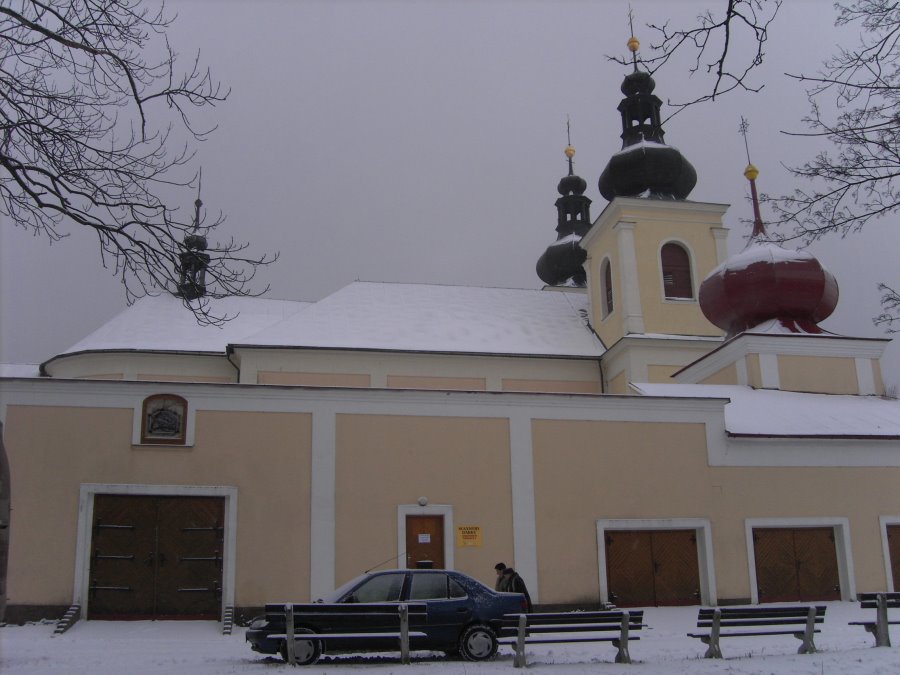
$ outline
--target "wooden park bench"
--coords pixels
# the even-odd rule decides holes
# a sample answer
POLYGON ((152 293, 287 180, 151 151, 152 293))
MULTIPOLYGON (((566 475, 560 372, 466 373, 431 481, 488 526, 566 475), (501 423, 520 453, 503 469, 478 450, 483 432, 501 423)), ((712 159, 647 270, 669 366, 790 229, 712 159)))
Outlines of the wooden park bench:
POLYGON ((859 593, 858 598, 862 609, 876 609, 875 621, 857 621, 849 622, 850 625, 862 625, 869 632, 875 636, 876 647, 882 646, 891 647, 888 625, 900 624, 900 620, 889 621, 887 610, 900 608, 900 592, 892 593, 859 593))
MULTIPOLYGON (((270 634, 269 639, 285 640, 285 660, 292 665, 298 665, 294 650, 298 641, 342 642, 369 641, 376 639, 397 640, 402 663, 409 664, 409 642, 411 637, 426 637, 425 633, 417 629, 427 625, 427 606, 423 603, 396 604, 391 603, 330 604, 326 603, 300 604, 288 604, 269 604, 265 606, 266 619, 271 622, 284 622, 286 632, 270 634), (335 630, 326 632, 311 631, 299 624, 311 624, 316 625, 365 625, 366 631, 335 630)), ((315 653, 322 650, 314 648, 315 653)), ((310 663, 318 659, 318 655, 310 663)))
POLYGON ((605 611, 513 614, 505 615, 502 621, 498 642, 513 645, 515 650, 514 667, 526 667, 525 644, 540 644, 609 641, 618 649, 615 661, 619 663, 631 663, 628 646, 630 640, 639 640, 639 636, 631 637, 630 633, 643 627, 643 610, 627 611, 605 611))
POLYGON ((704 658, 722 658, 719 642, 723 637, 738 637, 784 635, 792 635, 802 641, 798 654, 815 653, 814 634, 820 632, 815 625, 823 623, 826 610, 826 606, 755 606, 744 607, 699 608, 697 627, 709 629, 709 633, 688 633, 688 637, 699 638, 708 647, 704 658))

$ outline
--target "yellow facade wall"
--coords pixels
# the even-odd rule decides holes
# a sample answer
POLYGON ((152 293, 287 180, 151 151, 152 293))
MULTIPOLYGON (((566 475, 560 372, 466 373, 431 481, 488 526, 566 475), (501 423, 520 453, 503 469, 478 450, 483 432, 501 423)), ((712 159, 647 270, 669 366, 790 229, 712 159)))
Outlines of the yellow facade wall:
POLYGON ((780 386, 781 390, 854 395, 859 393, 855 359, 843 357, 804 356, 794 355, 778 355, 778 366, 780 386))
POLYGON ((484 391, 486 387, 486 378, 464 377, 416 376, 406 375, 387 375, 387 388, 438 390, 484 391))
POLYGON ((873 591, 887 587, 878 516, 900 514, 900 468, 708 467, 704 429, 700 424, 682 424, 535 420, 533 424, 535 492, 536 501, 539 573, 543 602, 563 603, 596 602, 599 598, 596 522, 601 519, 709 518, 711 524, 719 599, 749 599, 749 568, 745 536, 745 518, 785 518, 846 517, 850 522, 856 579, 870 581, 859 584, 858 591, 873 591))
POLYGON ((748 385, 755 388, 762 388, 762 383, 761 368, 758 354, 747 354, 745 358, 746 362, 748 381, 748 385))
POLYGON ((730 364, 703 380, 700 384, 729 385, 734 385, 738 384, 737 371, 735 364, 730 364))
POLYGON ((626 372, 623 371, 612 378, 608 383, 608 391, 605 393, 612 394, 628 394, 628 382, 626 372))
POLYGON ((494 565, 499 559, 514 567, 508 419, 494 419, 441 417, 418 417, 338 414, 336 434, 336 495, 335 583, 340 584, 381 563, 382 568, 404 567, 404 559, 396 559, 398 548, 398 505, 414 505, 423 495, 431 505, 452 505, 454 525, 481 525, 482 547, 455 548, 455 568, 493 586, 494 565))
POLYGON ((708 227, 686 228, 683 222, 652 221, 640 223, 635 229, 635 241, 641 301, 645 332, 679 335, 718 336, 723 333, 705 318, 697 300, 700 282, 716 265, 717 257, 715 241, 708 227), (688 249, 691 258, 693 299, 665 299, 660 258, 661 244, 672 241, 688 249))
POLYGON ((195 442, 192 448, 131 446, 133 409, 9 406, 4 438, 14 484, 41 488, 12 490, 11 549, 8 583, 9 603, 64 605, 71 603, 80 484, 85 483, 237 486, 238 494, 236 603, 241 606, 260 605, 275 596, 307 599, 309 586, 309 510, 311 443, 311 418, 306 414, 197 412, 195 442), (275 544, 280 555, 271 555, 275 544))
POLYGON ((672 383, 673 381, 671 377, 674 373, 681 369, 681 366, 667 365, 657 365, 651 364, 647 366, 648 380, 652 383, 672 383))
POLYGON ((334 387, 367 388, 371 387, 371 376, 366 374, 326 373, 291 372, 259 371, 258 376, 258 384, 334 387))
POLYGON ((503 378, 502 383, 503 391, 534 392, 571 393, 600 393, 601 387, 599 381, 542 380, 503 378))

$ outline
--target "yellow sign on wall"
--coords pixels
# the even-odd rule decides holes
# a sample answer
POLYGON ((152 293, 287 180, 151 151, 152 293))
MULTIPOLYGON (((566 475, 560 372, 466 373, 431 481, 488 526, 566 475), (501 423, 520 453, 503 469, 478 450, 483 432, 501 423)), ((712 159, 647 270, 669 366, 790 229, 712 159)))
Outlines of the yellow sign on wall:
POLYGON ((458 526, 457 529, 456 543, 458 547, 480 547, 482 544, 482 532, 480 526, 458 526))

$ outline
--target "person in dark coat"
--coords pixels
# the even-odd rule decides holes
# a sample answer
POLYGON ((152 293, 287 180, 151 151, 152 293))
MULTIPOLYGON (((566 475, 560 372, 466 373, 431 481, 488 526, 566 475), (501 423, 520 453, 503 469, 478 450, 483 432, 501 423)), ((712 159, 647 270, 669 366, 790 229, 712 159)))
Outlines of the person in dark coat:
POLYGON ((520 575, 512 568, 506 566, 503 562, 496 564, 495 569, 497 573, 497 581, 495 585, 496 590, 502 592, 512 592, 521 593, 525 596, 528 612, 532 612, 532 602, 526 586, 520 575))

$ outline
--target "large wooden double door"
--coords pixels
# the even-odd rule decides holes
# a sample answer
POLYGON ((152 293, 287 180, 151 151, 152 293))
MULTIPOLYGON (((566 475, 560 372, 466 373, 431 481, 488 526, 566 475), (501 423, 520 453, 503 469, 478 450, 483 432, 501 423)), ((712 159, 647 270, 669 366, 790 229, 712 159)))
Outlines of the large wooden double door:
POLYGON ((88 613, 90 619, 124 619, 219 618, 221 609, 224 519, 224 502, 223 498, 114 495, 95 495, 92 532, 88 613))
POLYGON ((754 528, 753 533, 757 587, 759 602, 841 600, 841 592, 833 527, 808 527, 804 528, 754 528))
POLYGON ((630 531, 608 531, 605 538, 609 600, 619 606, 666 606, 699 604, 701 596, 696 532, 692 530, 634 530, 630 531))

